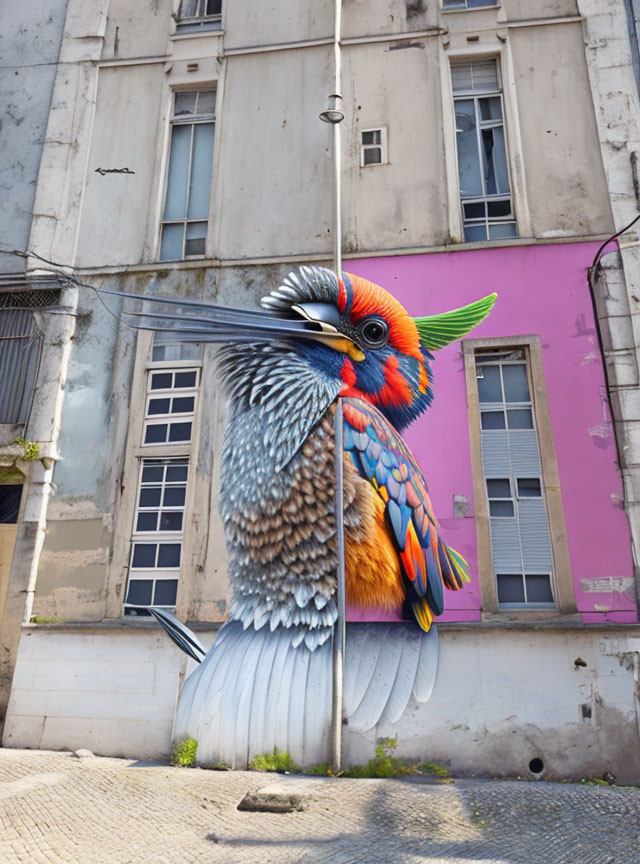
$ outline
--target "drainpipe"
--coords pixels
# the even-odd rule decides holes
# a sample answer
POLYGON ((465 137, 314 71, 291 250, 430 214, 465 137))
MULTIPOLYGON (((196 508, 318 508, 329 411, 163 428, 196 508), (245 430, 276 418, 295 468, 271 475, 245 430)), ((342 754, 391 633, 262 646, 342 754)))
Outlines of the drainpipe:
MULTIPOLYGON (((343 673, 346 631, 346 618, 343 503, 343 444, 342 407, 341 400, 338 400, 335 419, 336 534, 337 538, 337 607, 338 615, 333 634, 332 719, 331 742, 331 763, 334 774, 341 770, 343 706, 343 673)), ((345 117, 341 107, 341 19, 342 9, 341 0, 334 0, 334 27, 333 42, 334 64, 334 91, 330 94, 328 107, 320 115, 320 119, 332 126, 333 196, 333 268, 337 278, 341 280, 342 268, 341 240, 342 236, 341 211, 341 139, 340 124, 345 117)))

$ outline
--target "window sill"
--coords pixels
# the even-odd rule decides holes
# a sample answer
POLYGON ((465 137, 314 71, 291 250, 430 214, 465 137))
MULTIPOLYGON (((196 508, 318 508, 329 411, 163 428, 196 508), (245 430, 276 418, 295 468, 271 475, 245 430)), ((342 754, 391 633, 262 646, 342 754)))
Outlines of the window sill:
POLYGON ((224 36, 224 30, 212 28, 201 28, 201 30, 184 32, 180 31, 175 31, 170 37, 171 41, 216 36, 224 36))
POLYGON ((501 8, 501 3, 496 4, 488 4, 484 6, 468 8, 441 8, 440 12, 447 15, 457 13, 482 12, 489 10, 496 10, 501 8))
MULTIPOLYGON (((154 618, 143 620, 129 616, 116 619, 110 619, 99 621, 61 621, 21 624, 23 630, 48 630, 62 632, 102 631, 109 632, 116 632, 136 630, 143 631, 154 631, 158 633, 164 632, 158 623, 154 618)), ((194 631, 204 631, 219 630, 225 621, 220 620, 213 622, 187 622, 187 626, 194 631)))

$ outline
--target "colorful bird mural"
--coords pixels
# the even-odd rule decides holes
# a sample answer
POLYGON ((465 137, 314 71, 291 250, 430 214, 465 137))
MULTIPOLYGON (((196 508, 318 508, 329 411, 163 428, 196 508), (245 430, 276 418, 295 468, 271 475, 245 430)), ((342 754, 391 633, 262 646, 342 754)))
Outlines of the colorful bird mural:
POLYGON ((398 720, 413 700, 427 701, 437 673, 437 637, 434 619, 445 610, 445 589, 458 592, 468 580, 466 561, 441 538, 423 475, 400 433, 432 403, 432 352, 463 336, 484 319, 493 306, 495 294, 452 312, 415 319, 386 290, 358 276, 303 266, 263 299, 264 314, 176 301, 176 312, 163 301, 152 301, 146 312, 125 312, 133 326, 158 330, 157 338, 223 342, 218 365, 230 405, 222 457, 220 507, 225 530, 233 600, 228 618, 209 651, 170 613, 155 609, 155 615, 175 641, 200 663, 186 680, 179 700, 175 736, 196 738, 200 763, 224 762, 243 768, 256 755, 278 746, 302 765, 326 761, 331 709, 331 638, 337 616, 336 593, 337 552, 335 504, 334 425, 337 400, 342 399, 344 434, 344 510, 346 599, 349 607, 371 613, 397 610, 405 620, 347 624, 343 712, 350 729, 366 731, 398 720))

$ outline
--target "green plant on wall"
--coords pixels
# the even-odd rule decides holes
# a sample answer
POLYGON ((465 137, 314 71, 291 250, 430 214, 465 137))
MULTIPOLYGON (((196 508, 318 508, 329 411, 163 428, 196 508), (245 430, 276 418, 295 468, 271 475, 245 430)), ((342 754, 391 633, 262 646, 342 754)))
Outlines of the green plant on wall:
POLYGON ((34 461, 38 459, 40 454, 40 447, 38 442, 32 441, 26 441, 23 437, 19 437, 15 442, 23 448, 23 458, 27 461, 34 461))

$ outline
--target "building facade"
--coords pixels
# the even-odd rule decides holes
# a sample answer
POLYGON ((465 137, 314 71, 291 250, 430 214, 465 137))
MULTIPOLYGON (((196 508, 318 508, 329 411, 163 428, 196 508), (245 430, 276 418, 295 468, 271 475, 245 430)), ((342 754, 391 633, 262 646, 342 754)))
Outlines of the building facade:
MULTIPOLYGON (((395 726, 345 738, 347 761, 366 760, 378 735, 398 736, 400 753, 447 762, 460 773, 578 776, 607 772, 638 780, 638 651, 635 564, 639 519, 637 276, 637 236, 633 228, 607 243, 637 213, 638 102, 625 5, 574 0, 530 5, 521 0, 345 1, 343 5, 343 268, 385 286, 416 316, 444 311, 497 291, 495 312, 466 340, 439 352, 434 363, 436 401, 406 435, 424 471, 445 539, 469 560, 473 579, 465 591, 449 594, 441 632, 441 669, 434 697, 395 726)), ((64 280, 63 328, 47 373, 58 382, 55 427, 42 437, 29 422, 27 439, 43 447, 31 470, 46 472, 51 491, 39 513, 33 549, 12 557, 0 640, 5 658, 5 746, 89 748, 98 753, 151 758, 169 752, 177 695, 189 666, 150 619, 148 605, 168 606, 211 642, 229 607, 224 540, 217 508, 219 457, 226 413, 211 346, 153 344, 152 335, 127 328, 117 298, 97 297, 91 285, 157 296, 185 296, 233 306, 251 306, 298 263, 330 264, 332 244, 330 137, 318 117, 332 88, 332 3, 160 0, 139 3, 69 0, 40 169, 26 260, 29 275, 64 280)), ((31 417, 43 410, 35 397, 31 417)))

